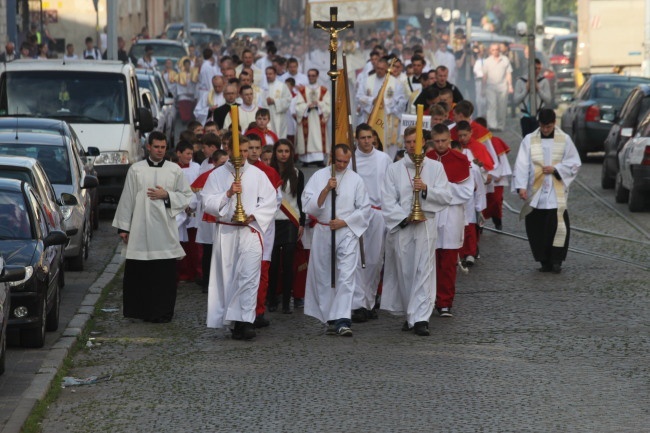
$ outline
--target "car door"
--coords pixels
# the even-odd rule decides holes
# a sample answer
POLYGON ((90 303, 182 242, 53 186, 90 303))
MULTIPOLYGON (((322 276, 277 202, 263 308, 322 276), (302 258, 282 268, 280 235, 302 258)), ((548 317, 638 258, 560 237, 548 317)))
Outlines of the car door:
MULTIPOLYGON (((50 246, 44 249, 41 259, 39 262, 40 270, 48 279, 48 302, 54 292, 53 291, 57 282, 59 272, 61 271, 60 266, 61 262, 60 257, 60 246, 50 246)), ((41 239, 45 238, 53 228, 48 222, 46 215, 45 208, 42 202, 33 189, 28 188, 28 198, 32 207, 35 220, 37 232, 41 239)))

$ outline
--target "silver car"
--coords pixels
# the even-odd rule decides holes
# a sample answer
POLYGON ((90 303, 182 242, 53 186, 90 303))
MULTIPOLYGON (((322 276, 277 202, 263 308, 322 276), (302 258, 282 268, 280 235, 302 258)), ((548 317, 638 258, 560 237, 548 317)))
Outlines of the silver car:
POLYGON ((59 200, 60 208, 63 214, 65 231, 70 240, 65 249, 65 256, 70 270, 83 270, 85 260, 87 259, 92 232, 92 214, 93 200, 90 189, 98 186, 97 177, 86 173, 88 163, 84 160, 86 155, 81 155, 71 136, 53 132, 51 128, 38 126, 38 122, 62 122, 58 120, 44 119, 16 119, 18 123, 14 131, 0 130, 0 154, 33 157, 41 163, 59 200))

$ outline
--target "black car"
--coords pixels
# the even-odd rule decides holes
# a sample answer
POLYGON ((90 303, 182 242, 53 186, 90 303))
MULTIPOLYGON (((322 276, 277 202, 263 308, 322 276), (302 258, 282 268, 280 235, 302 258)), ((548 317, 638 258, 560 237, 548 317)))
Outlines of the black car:
POLYGON ((25 268, 21 266, 10 266, 5 264, 4 258, 0 255, 0 375, 4 373, 5 369, 6 350, 7 340, 7 326, 11 308, 11 304, 10 287, 9 283, 22 280, 25 276, 25 268))
POLYGON ((27 182, 11 179, 0 179, 0 252, 4 257, 7 264, 24 267, 25 277, 19 281, 11 282, 11 308, 8 325, 9 332, 18 332, 21 345, 28 347, 43 347, 46 331, 53 331, 58 329, 60 296, 61 249, 57 246, 66 244, 68 239, 65 233, 52 227, 47 216, 51 209, 47 209, 32 187, 27 182))
POLYGON ((642 84, 632 90, 622 107, 604 142, 604 148, 605 156, 603 162, 601 173, 601 186, 605 189, 609 189, 614 188, 617 174, 619 170, 618 155, 628 139, 637 134, 638 127, 650 108, 650 84, 642 84))
POLYGON ((597 74, 590 77, 582 86, 574 99, 564 112, 561 119, 561 129, 572 138, 580 155, 581 159, 585 159, 588 152, 595 152, 602 151, 604 142, 616 117, 616 113, 620 110, 625 100, 635 87, 640 84, 650 83, 650 79, 612 74, 597 74))

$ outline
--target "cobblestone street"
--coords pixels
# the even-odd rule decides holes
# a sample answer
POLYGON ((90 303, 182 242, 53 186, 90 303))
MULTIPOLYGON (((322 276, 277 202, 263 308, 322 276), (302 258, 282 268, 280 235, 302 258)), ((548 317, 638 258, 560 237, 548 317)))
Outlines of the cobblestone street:
MULTIPOLYGON (((266 313, 272 323, 252 342, 233 341, 224 332, 205 328, 206 298, 194 284, 180 285, 175 320, 169 324, 132 323, 119 312, 96 316, 97 345, 77 355, 70 375, 81 378, 111 374, 112 380, 94 385, 64 389, 42 423, 44 433, 83 432, 323 432, 346 431, 417 432, 446 431, 471 432, 650 432, 650 395, 649 390, 650 322, 648 272, 626 264, 571 251, 561 275, 539 273, 526 241, 486 230, 481 241, 481 258, 467 276, 459 273, 454 319, 431 318, 432 337, 424 338, 400 331, 402 319, 381 312, 379 320, 353 326, 354 338, 325 337, 323 327, 297 309, 294 314, 266 313)), ((592 200, 576 188, 570 204, 573 225, 599 230, 612 224, 588 206, 592 200)), ((647 260, 647 239, 611 248, 612 252, 647 260)), ((588 235, 576 234, 571 246, 598 247, 603 254, 612 244, 608 238, 580 241, 588 235)), ((523 225, 513 213, 504 213, 504 231, 523 234, 523 225)), ((108 297, 105 307, 121 307, 121 292, 115 291, 108 297)), ((635 238, 622 224, 616 224, 617 235, 635 238)), ((506 197, 514 206, 515 196, 506 197)))

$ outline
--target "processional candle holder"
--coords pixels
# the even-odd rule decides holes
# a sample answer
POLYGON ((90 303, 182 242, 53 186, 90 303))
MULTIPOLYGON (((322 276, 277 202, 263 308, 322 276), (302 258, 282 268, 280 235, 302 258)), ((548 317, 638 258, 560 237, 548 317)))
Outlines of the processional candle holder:
MULTIPOLYGON (((244 224, 247 220, 247 216, 244 210, 241 199, 241 192, 236 192, 236 203, 235 210, 233 216, 231 220, 234 223, 244 224)), ((243 158, 241 155, 232 157, 232 162, 235 169, 235 182, 241 182, 241 175, 240 171, 243 164, 243 158)))
MULTIPOLYGON (((416 222, 425 221, 426 219, 421 207, 420 200, 420 189, 414 188, 413 195, 413 201, 411 211, 408 220, 412 222, 416 222)), ((425 157, 423 153, 414 153, 410 155, 410 156, 415 166, 415 171, 414 182, 421 179, 420 177, 422 166, 423 161, 425 157)))

